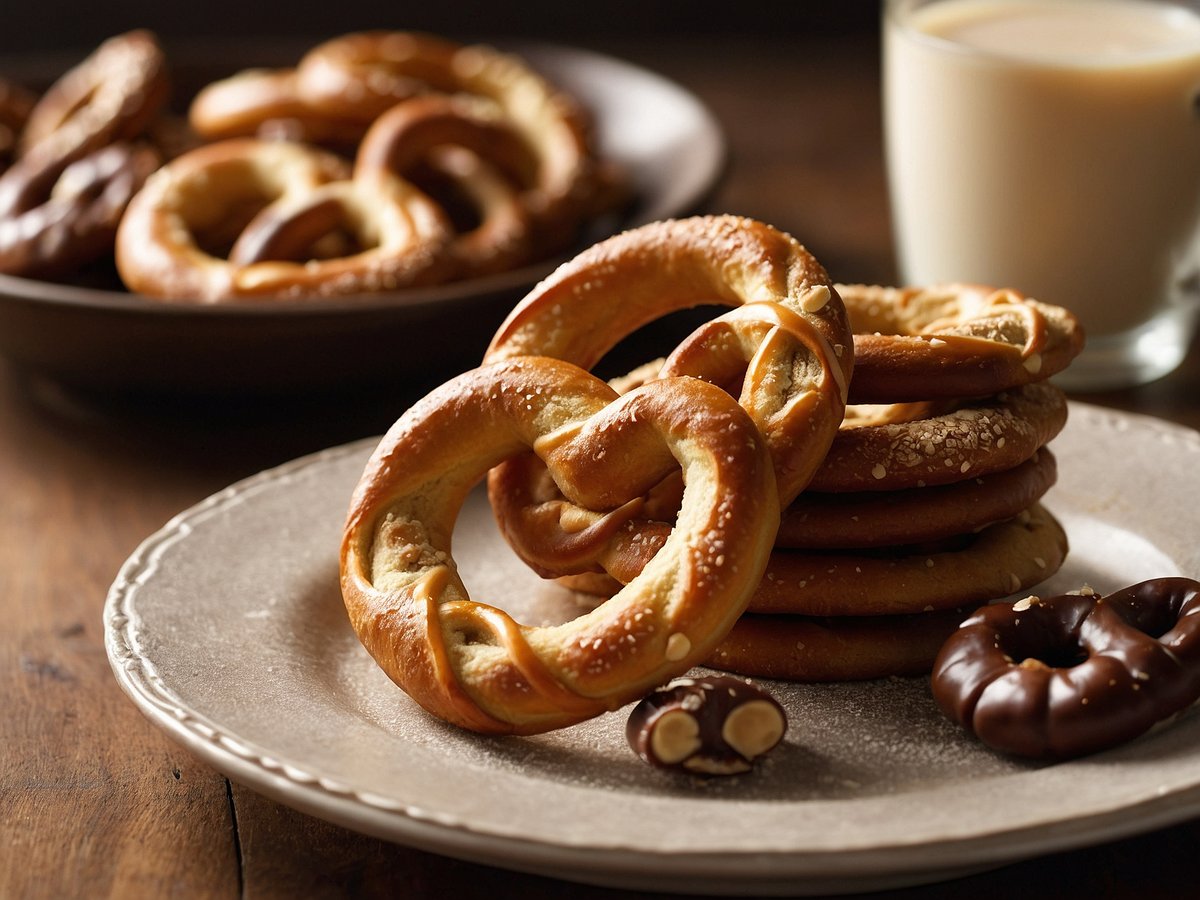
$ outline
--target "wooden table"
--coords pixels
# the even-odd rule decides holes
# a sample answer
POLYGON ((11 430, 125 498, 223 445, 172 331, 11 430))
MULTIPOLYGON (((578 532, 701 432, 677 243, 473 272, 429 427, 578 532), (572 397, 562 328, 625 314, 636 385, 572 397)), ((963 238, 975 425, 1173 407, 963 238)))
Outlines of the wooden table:
MULTIPOLYGON (((389 845, 307 817, 246 790, 191 757, 147 722, 116 685, 104 653, 100 623, 105 592, 122 562, 139 542, 175 513, 235 480, 310 450, 379 432, 400 412, 407 398, 291 402, 269 406, 84 401, 4 367, 0 378, 0 698, 0 897, 138 896, 231 897, 351 896, 462 897, 504 896, 601 898, 631 895, 511 873, 389 845)), ((757 216, 799 236, 840 280, 885 281, 894 277, 880 144, 876 47, 870 37, 822 41, 634 42, 598 47, 659 70, 700 94, 726 126, 731 148, 729 177, 709 208, 757 216)), ((1194 849, 1200 841, 1200 819, 1152 834, 1018 864, 951 884, 894 892, 894 897, 1123 896, 1182 896, 1194 889, 1194 849)), ((1200 427, 1200 350, 1197 346, 1182 369, 1145 388, 1083 398, 1200 427)))

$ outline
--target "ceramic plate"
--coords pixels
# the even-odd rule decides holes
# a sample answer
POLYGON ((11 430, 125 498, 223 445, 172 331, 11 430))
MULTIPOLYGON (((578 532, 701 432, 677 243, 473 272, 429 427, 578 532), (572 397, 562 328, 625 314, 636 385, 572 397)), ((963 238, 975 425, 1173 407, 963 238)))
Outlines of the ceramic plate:
MULTIPOLYGON (((336 388, 351 384, 379 386, 457 372, 476 364, 500 321, 524 292, 570 254, 511 272, 433 288, 330 301, 282 301, 250 306, 161 304, 122 292, 65 286, 0 275, 0 353, 23 368, 88 390, 186 394, 260 394, 336 388)), ((599 152, 623 165, 634 183, 636 202, 625 216, 600 222, 580 241, 581 248, 621 228, 697 211, 717 184, 725 163, 725 140, 715 119, 695 97, 667 79, 623 61, 574 48, 551 45, 510 46, 556 83, 578 96, 593 114, 599 152)), ((184 71, 198 86, 209 80, 184 71)), ((229 52, 208 57, 230 61, 229 52)))
MULTIPOLYGON (((419 709, 376 668, 346 623, 337 585, 337 548, 346 501, 372 445, 369 441, 326 451, 242 481, 182 514, 145 542, 124 566, 109 595, 105 611, 106 645, 118 681, 149 718, 201 758, 236 780, 291 806, 357 830, 451 856, 609 886, 700 893, 797 894, 896 887, 1151 829, 1200 814, 1200 715, 1193 709, 1169 726, 1109 752, 1062 764, 1029 763, 996 756, 940 717, 923 678, 826 685, 768 683, 790 714, 788 739, 752 774, 704 783, 655 771, 634 758, 622 738, 627 708, 560 732, 534 737, 485 738, 442 724, 419 709)), ((1056 592, 1088 583, 1103 592, 1149 577, 1200 573, 1200 501, 1195 484, 1163 473, 1195 472, 1200 462, 1200 434, 1155 420, 1072 404, 1070 424, 1054 443, 1061 480, 1044 501, 1065 525, 1074 547, 1065 568, 1041 589, 1056 592)), ((528 574, 497 536, 484 495, 476 491, 463 511, 455 535, 455 553, 473 597, 506 606, 527 623, 562 621, 581 611, 577 596, 528 574)))

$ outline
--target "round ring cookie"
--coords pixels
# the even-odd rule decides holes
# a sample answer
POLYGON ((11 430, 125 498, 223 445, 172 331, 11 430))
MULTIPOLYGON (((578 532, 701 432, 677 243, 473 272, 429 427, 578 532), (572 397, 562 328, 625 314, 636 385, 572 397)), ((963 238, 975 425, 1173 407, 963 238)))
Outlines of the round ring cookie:
POLYGON ((636 699, 705 658, 738 617, 765 564, 779 520, 770 453, 745 412, 725 391, 695 379, 666 379, 619 397, 602 381, 566 362, 545 358, 514 358, 483 366, 446 383, 406 412, 381 440, 353 494, 341 547, 341 582, 344 601, 356 634, 384 671, 425 709, 449 722, 484 733, 536 733, 572 724, 636 699), (472 601, 458 575, 450 547, 454 523, 464 498, 487 470, 501 460, 533 448, 566 494, 583 508, 608 508, 633 501, 675 467, 684 468, 687 487, 675 532, 636 578, 613 598, 566 624, 544 627, 520 625, 498 608, 472 601))
POLYGON ((892 676, 915 676, 929 673, 942 645, 967 614, 963 609, 950 610, 909 615, 833 618, 747 614, 742 617, 703 665, 744 676, 807 682, 866 680, 892 676))
POLYGON ((1032 456, 1036 451, 1059 433, 1067 419, 1067 404, 1064 392, 1050 383, 1032 383, 985 400, 969 402, 952 411, 920 419, 840 429, 824 461, 810 481, 808 490, 824 492, 892 490, 946 484, 1010 469, 1032 456))
POLYGON ((991 526, 971 537, 964 548, 899 554, 821 553, 775 550, 766 572, 748 607, 751 612, 827 616, 880 615, 923 612, 984 602, 1029 588, 1053 574, 1062 564, 1068 549, 1067 537, 1057 519, 1038 503, 1025 514, 991 526))
POLYGON ((856 374, 850 390, 852 403, 882 403, 912 400, 986 396, 1045 379, 1063 370, 1083 348, 1084 332, 1075 316, 1066 309, 1027 298, 1017 291, 966 284, 947 284, 903 289, 863 285, 838 285, 855 333, 856 374))
POLYGON ((987 526, 1014 517, 1040 499, 1057 479, 1056 459, 1046 447, 1013 468, 944 485, 896 490, 830 493, 804 492, 784 511, 776 543, 776 548, 806 550, 854 550, 933 542, 975 532, 987 526))

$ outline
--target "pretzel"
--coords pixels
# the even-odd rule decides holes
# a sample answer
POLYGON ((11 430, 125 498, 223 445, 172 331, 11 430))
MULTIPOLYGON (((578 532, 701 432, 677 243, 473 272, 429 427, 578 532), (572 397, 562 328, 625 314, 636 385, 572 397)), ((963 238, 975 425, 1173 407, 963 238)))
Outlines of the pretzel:
POLYGON ((128 207, 118 232, 116 253, 119 273, 130 290, 154 297, 212 302, 228 299, 345 295, 431 282, 439 278, 450 231, 439 209, 408 183, 381 174, 370 182, 348 180, 346 163, 331 154, 299 145, 250 139, 233 139, 202 147, 177 158, 154 174, 128 207), (343 225, 360 239, 335 258, 310 258, 310 244, 321 225, 343 225), (235 239, 242 241, 235 260, 223 255, 235 239), (237 239, 238 230, 244 227, 252 233, 237 239))
POLYGON ((194 97, 188 109, 188 121, 198 134, 210 141, 240 137, 285 138, 293 141, 339 147, 356 147, 366 132, 369 123, 315 107, 300 93, 295 68, 278 69, 249 69, 206 85, 194 97))
POLYGON ((943 646, 933 670, 931 690, 945 715, 997 750, 1020 756, 1061 759, 1092 753, 1132 739, 1196 701, 1200 687, 1200 582, 1175 576, 1145 581, 1100 598, 1090 590, 1047 598, 1032 596, 1015 603, 984 607, 968 618, 943 646))
POLYGON ((538 163, 520 136, 487 104, 459 96, 433 95, 413 98, 388 110, 373 123, 359 147, 355 163, 355 177, 388 171, 428 187, 431 168, 435 183, 448 181, 457 199, 473 206, 472 226, 462 229, 451 248, 462 278, 513 268, 544 253, 535 249, 529 205, 518 185, 533 181, 538 163))
POLYGON ((16 216, 41 204, 68 165, 109 144, 137 138, 166 101, 168 90, 165 58, 152 33, 138 30, 105 40, 88 58, 60 78, 42 96, 30 112, 19 140, 19 159, 0 178, 0 217, 16 216))
POLYGON ((1017 291, 966 284, 951 284, 902 289, 876 286, 838 284, 855 332, 855 375, 851 391, 852 403, 873 403, 986 396, 1045 379, 1064 369, 1083 348, 1084 333, 1075 316, 1065 309, 1028 299, 1017 291))
POLYGON ((1027 460, 1010 469, 941 486, 895 490, 830 493, 804 492, 784 511, 776 543, 776 548, 807 550, 856 550, 943 541, 956 535, 974 533, 989 525, 1015 517, 1041 498, 1057 479, 1056 457, 1044 447, 1027 460))
POLYGON ((369 462, 352 498, 341 550, 341 587, 350 619, 362 643, 388 675, 430 713, 465 728, 489 733, 536 733, 578 722, 637 698, 705 657, 742 612, 750 589, 761 574, 779 519, 769 454, 745 412, 721 390, 693 379, 668 379, 618 398, 608 385, 566 362, 542 358, 510 358, 466 373, 438 388, 406 413, 384 437, 369 462), (678 464, 688 484, 675 533, 641 575, 609 601, 568 624, 551 627, 518 626, 504 611, 469 600, 449 551, 454 518, 470 487, 496 462, 532 447, 550 468, 566 494, 583 507, 601 509, 638 504, 640 494, 678 464))
POLYGON ((19 214, 0 220, 0 272, 25 276, 56 277, 111 252, 119 221, 131 198, 160 163, 158 154, 148 148, 114 143, 80 159, 66 167, 45 202, 19 214))
POLYGON ((523 199, 537 227, 541 246, 566 245, 578 220, 610 201, 608 184, 597 166, 590 144, 589 124, 583 110, 570 96, 554 87, 517 57, 482 45, 464 46, 429 35, 410 32, 373 31, 350 34, 325 42, 306 53, 298 65, 299 88, 314 106, 372 122, 399 102, 430 92, 473 95, 491 103, 537 158, 536 174, 523 199))
POLYGON ((1068 412, 1064 393, 1052 384, 1042 382, 1026 385, 983 400, 902 408, 898 421, 883 413, 872 424, 842 428, 809 485, 810 490, 824 492, 877 491, 941 485, 1007 470, 1029 458, 1063 429, 1068 412), (933 413, 907 419, 915 411, 933 413))
POLYGON ((944 642, 968 613, 960 608, 925 613, 871 616, 821 617, 747 614, 742 616, 704 664, 716 669, 746 676, 804 682, 852 681, 928 674, 944 642))

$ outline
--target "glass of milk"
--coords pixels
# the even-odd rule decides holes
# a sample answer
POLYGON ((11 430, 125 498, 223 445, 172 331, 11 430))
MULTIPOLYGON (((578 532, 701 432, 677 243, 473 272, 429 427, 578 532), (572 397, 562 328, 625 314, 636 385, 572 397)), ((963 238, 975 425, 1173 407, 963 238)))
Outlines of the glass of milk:
POLYGON ((1183 360, 1200 313, 1200 3, 1147 0, 886 0, 884 16, 884 97, 887 165, 901 279, 910 285, 961 280, 1017 289, 1031 297, 1073 310, 1088 335, 1086 351, 1056 381, 1070 390, 1095 390, 1138 385, 1166 374, 1183 360))

